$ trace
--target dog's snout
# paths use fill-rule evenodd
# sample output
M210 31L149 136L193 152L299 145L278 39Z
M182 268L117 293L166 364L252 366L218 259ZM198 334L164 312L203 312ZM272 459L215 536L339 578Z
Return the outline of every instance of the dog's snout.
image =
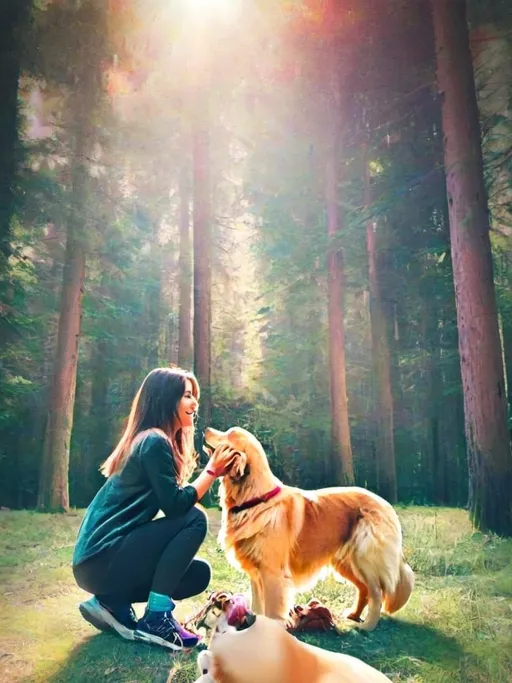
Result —
M206 427L203 433L203 439L206 444L211 448L216 449L221 443L225 435L224 433L211 427Z

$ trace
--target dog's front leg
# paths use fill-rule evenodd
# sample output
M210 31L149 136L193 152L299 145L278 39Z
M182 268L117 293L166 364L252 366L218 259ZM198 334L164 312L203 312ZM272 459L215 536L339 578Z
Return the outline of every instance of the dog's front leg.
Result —
M199 678L194 683L215 683L214 679L211 672L213 661L212 653L208 650L204 650L198 654L197 664L201 674Z
M265 614L265 610L263 590L261 578L258 574L258 576L251 576L251 607L254 613L259 614Z
M295 590L290 576L285 572L279 575L272 572L262 572L261 577L263 588L265 615L280 622L285 626L288 625L290 609L293 607L293 601Z

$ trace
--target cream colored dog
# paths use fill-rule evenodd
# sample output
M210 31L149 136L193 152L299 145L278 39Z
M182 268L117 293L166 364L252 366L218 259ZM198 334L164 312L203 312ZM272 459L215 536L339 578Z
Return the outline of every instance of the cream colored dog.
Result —
M239 631L228 623L225 615L220 617L210 644L210 650L199 654L198 663L202 675L195 683L389 683L390 679L382 673L357 658L347 655L328 651L303 643L288 633L278 622L261 615L257 616L253 624L248 628Z
M233 462L220 487L220 501L222 509L221 542L231 563L247 573L251 581L252 602L253 610L286 624L296 590L310 588L329 570L354 584L358 590L357 603L347 617L358 622L364 609L368 606L366 618L360 627L369 631L374 629L379 620L382 606L387 613L394 613L407 603L414 584L414 574L403 558L401 526L394 508L382 498L364 489L356 487L340 487L309 491L284 485L273 475L262 445L251 433L239 427L234 427L223 433L209 427L205 432L205 443L212 449L227 445L233 450Z

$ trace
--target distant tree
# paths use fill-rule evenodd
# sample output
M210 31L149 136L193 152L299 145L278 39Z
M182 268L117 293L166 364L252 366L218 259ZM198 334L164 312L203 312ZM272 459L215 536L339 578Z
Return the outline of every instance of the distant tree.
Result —
M7 259L10 253L11 220L14 208L14 198L13 189L17 155L19 151L18 124L18 88L22 62L23 33L31 5L31 0L3 0L0 6L0 171L0 278L7 267Z
M204 103L193 134L193 212L194 260L194 370L200 384L202 393L201 406L201 415L205 423L209 422L211 410L211 397L210 393L211 377L211 244L212 225L209 164L209 132Z
M372 347L373 380L376 412L375 423L377 437L375 442L377 473L377 482L379 493L393 504L397 501L397 488L395 455L393 401L391 377L391 362L388 323L383 303L380 283L381 271L378 258L382 248L382 226L371 213L372 197L372 178L366 153L364 159L364 167L365 205L368 215L366 230L366 238L368 261L370 315Z
M326 28L333 32L327 35L326 58L323 75L325 79L324 88L327 95L325 105L327 110L324 145L325 153L325 194L327 231L329 242L327 257L329 365L330 372L332 444L332 463L337 482L345 484L354 484L354 474L348 409L346 375L345 313L345 279L343 253L344 222L340 204L340 169L343 156L342 141L342 131L348 118L345 85L348 81L346 63L340 68L341 61L339 28L342 21L342 14L335 1L331 0L326 6L324 20Z
M194 324L193 328L194 350L194 370L201 388L201 419L204 424L209 424L211 413L211 292L212 274L211 270L212 258L212 215L210 133L210 109L209 92L211 80L211 66L206 37L202 43L198 34L193 42L197 72L193 87L192 104L192 181L194 274L193 278Z
M179 185L178 189L179 195L179 329L178 352L178 365L184 368L191 368L193 361L192 313L192 299L193 283L191 231L190 220L190 188L191 180L187 160L190 155L190 149L185 149L179 176Z

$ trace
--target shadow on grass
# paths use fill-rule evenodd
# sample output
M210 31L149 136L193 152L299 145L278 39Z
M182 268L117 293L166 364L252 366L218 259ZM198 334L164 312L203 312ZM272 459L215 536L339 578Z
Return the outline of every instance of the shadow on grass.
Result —
M192 652L175 656L162 648L144 644L124 641L114 635L103 633L97 633L73 648L65 662L60 667L58 671L37 680L43 680L47 683L96 683L100 681L107 683L166 683L171 669L175 667L180 668L180 675L173 678L173 683L182 683L195 680L197 653ZM30 678L21 683L32 683L35 678Z
M352 628L340 636L333 634L309 634L300 636L301 640L325 649L355 656L400 680L404 677L417 674L422 669L431 665L443 671L448 678L451 672L458 672L464 653L457 641L429 626L408 623L384 617L375 632L366 635ZM172 683L189 683L197 679L196 652L174 656L163 649L138 643L129 643L109 634L97 634L75 647L59 671L44 679L47 683L94 683L101 680L110 683L166 683L171 669L176 668Z
M375 631L369 634L353 628L339 636L334 634L315 634L301 635L300 640L330 650L354 656L388 674L413 675L426 664L441 668L448 674L459 670L461 659L466 655L457 640L428 625L416 624L383 617Z

